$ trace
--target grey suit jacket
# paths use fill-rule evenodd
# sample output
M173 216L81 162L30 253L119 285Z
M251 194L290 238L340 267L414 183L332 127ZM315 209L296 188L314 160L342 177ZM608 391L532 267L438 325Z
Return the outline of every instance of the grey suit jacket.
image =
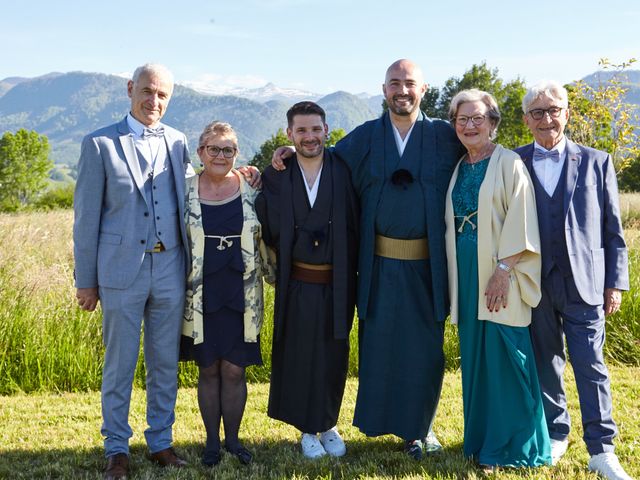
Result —
M567 140L566 153L567 171L564 195L565 238L575 285L583 301L590 305L602 305L604 288L629 289L628 264L628 255L621 224L617 181L614 166L610 155L605 152L583 146ZM534 145L530 144L514 150L519 154L532 175L534 175L532 163Z
M150 248L145 242L151 219L144 192L144 181L137 156L133 138L125 118L120 122L95 131L83 138L74 199L74 226L73 230L76 288L90 288L100 286L121 289L129 287L133 282L143 261L146 249ZM186 138L184 134L164 124L165 139L174 177L177 196L178 216L183 246L188 256L184 219L185 173L191 170Z

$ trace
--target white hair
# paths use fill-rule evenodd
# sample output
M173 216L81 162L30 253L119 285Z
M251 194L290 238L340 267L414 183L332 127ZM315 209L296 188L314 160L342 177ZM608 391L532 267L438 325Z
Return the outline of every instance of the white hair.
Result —
M135 85L143 74L144 75L153 74L161 76L170 82L173 87L174 82L174 78L172 72L165 66L161 64L149 63L143 65L136 68L132 76L132 80Z
M527 113L529 108L536 100L542 96L545 96L551 99L557 100L562 108L568 108L568 92L559 82L555 81L543 80L529 88L522 101L522 107L523 113Z

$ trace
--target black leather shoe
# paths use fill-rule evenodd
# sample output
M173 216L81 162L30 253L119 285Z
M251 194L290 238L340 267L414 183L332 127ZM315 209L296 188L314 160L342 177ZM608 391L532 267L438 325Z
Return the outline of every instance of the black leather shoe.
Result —
M239 444L239 446L233 449L227 449L228 452L236 457L243 465L248 465L252 462L253 456L251 452L243 446Z
M219 464L221 460L220 452L219 449L209 449L205 448L202 458L202 464L208 467L213 467Z

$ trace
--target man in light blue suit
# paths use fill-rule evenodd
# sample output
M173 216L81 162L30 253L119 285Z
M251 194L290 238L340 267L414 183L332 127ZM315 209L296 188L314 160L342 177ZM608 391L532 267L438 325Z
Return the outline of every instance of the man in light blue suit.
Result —
M160 123L173 92L173 76L163 65L148 64L137 68L127 86L131 104L131 111L122 121L94 132L85 137L82 144L74 202L74 244L76 295L81 308L92 312L100 300L102 306L105 353L102 387L103 436L107 463L104 479L126 478L128 471L129 438L133 435L128 420L132 383L138 357L142 321L144 320L144 350L146 370L147 416L148 427L144 434L153 460L162 466L182 467L187 464L172 449L172 429L177 391L178 352L185 293L187 244L183 221L184 176L192 172L185 134Z
M627 251L621 225L616 174L611 156L607 153L574 143L565 137L564 130L569 118L567 90L555 82L543 82L529 89L523 100L524 120L536 141L517 150L529 170L535 189L542 248L542 298L532 317L531 332L543 397L544 407L552 445L552 456L555 464L567 449L570 424L562 374L566 364L565 343L572 363L580 402L585 443L590 456L589 469L611 480L630 480L614 453L613 439L618 431L612 416L612 403L609 375L603 359L603 348L605 337L605 316L615 313L620 307L622 290L629 290Z

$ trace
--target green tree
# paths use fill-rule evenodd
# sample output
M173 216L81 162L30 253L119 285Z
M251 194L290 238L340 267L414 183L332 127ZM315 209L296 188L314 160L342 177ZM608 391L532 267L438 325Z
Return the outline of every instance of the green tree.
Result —
M277 133L267 140L262 144L259 151L255 154L250 163L252 165L258 168L262 172L267 166L271 165L272 156L276 149L281 146L292 145L292 144L285 133L282 129L278 129Z
M16 133L6 132L0 139L0 211L16 211L34 200L37 195L46 187L49 172L53 166L53 162L49 158L50 149L47 137L36 132L20 129Z
M521 101L527 91L524 82L519 78L506 83L499 77L497 68L490 69L484 61L479 65L474 65L459 78L453 77L449 78L441 90L437 103L437 118L448 118L448 111L451 101L456 94L462 90L474 88L488 92L494 96L498 104L502 118L496 141L508 148L513 148L528 143L533 139L522 119Z
M337 128L339 129L334 129L330 131L324 146L329 147L335 145L339 140L343 138L346 134L345 130L341 128Z
M427 116L431 118L439 118L446 119L446 116L442 117L439 112L437 107L440 96L440 90L436 87L428 87L421 101L420 107L422 111L426 113Z
M639 190L638 174L640 167L637 163L640 157L640 143L634 123L634 108L624 100L628 89L623 82L625 69L637 61L633 58L620 64L612 64L608 59L604 58L599 61L599 65L605 72L609 71L613 75L603 75L605 79L599 78L596 85L590 85L582 80L566 86L569 93L570 117L567 127L567 135L574 141L610 153L619 176L621 188L627 190Z

